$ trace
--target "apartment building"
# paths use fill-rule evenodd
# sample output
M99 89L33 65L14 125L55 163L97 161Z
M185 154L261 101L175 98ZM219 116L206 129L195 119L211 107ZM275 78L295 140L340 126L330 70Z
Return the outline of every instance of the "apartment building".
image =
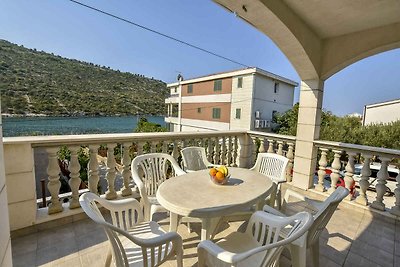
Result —
M363 119L363 126L373 124L388 123L400 120L400 99L366 105L364 106Z
M200 77L187 80L181 80L167 85L170 91L170 96L165 101L168 108L168 115L165 120L170 130L174 132L195 131L203 131L208 130L212 131L223 130L254 130L269 131L271 128L271 121L274 113L278 112L282 113L292 108L293 104L294 88L299 85L293 81L258 68L247 68L239 70Z

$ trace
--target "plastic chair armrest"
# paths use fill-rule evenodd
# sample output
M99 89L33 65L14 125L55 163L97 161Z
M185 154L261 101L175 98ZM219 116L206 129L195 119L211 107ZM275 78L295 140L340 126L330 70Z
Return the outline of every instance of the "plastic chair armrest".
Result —
M203 250L207 251L207 253L216 258L224 262L233 264L234 262L235 264L234 258L237 254L229 252L223 249L219 246L211 241L207 240L205 240L200 242L198 246L198 250L204 249Z
M143 247L147 247L148 248L153 247L157 247L167 243L170 242L177 244L177 245L182 244L182 239L180 235L178 233L174 232L168 232L164 234L159 236L147 239L135 238L136 239L135 241L131 240L135 243Z
M289 203L289 197L294 197L298 199L303 201L307 201L307 198L305 196L298 193L290 189L287 189L285 193L284 199L286 203Z
M283 217L287 217L286 215L279 211L267 205L266 204L263 208L263 211L274 215Z

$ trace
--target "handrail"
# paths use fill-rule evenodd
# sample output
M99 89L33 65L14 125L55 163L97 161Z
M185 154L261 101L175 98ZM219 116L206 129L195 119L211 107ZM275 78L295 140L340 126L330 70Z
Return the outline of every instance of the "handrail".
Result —
M9 137L3 138L3 144L9 145L12 144L24 144L28 143L32 145L32 147L55 146L77 144L86 144L112 142L116 143L130 141L134 141L153 140L151 141L165 140L169 138L177 139L190 138L196 138L197 136L200 138L216 137L241 135L246 133L246 131L214 131L216 132L207 131L205 132L184 132L174 133L170 132L144 133L123 133L101 134L73 135L62 135L40 136Z
M355 152L361 153L366 151L377 154L386 155L391 155L400 156L400 150L383 148L361 145L346 143L330 141L318 140L313 143L317 146L324 146L324 147L333 149L338 148L342 148L349 149Z

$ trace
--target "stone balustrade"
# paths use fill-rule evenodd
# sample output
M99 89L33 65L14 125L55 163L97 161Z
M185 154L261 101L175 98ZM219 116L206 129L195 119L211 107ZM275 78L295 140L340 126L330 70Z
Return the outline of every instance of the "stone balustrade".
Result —
M317 176L318 174L318 180L315 186L315 190L323 192L331 193L335 190L340 179L343 179L345 187L350 190L354 187L354 194L348 196L347 200L353 201L359 204L382 211L387 211L396 216L400 216L400 173L396 178L397 182L393 193L388 191L390 191L387 187L387 181L389 177L388 169L390 162L398 162L400 158L400 151L398 150L379 148L366 146L327 141L315 141L314 144L318 149L319 158ZM371 167L373 162L380 162L380 165L373 165L380 167L375 179L371 177ZM395 196L387 196L395 199L395 201L390 209L387 209L384 196L391 195L390 192ZM357 184L354 179L356 162L362 165L361 173L357 174ZM375 187L376 193L373 198L368 193L367 189ZM330 178L330 187L326 186L327 177ZM326 175L328 167L330 171L330 175ZM377 181L372 181L377 178Z
M11 231L46 221L81 212L78 199L82 188L101 195L108 199L130 197L136 193L132 183L130 168L131 160L138 155L154 152L169 153L181 164L180 149L189 146L201 146L205 148L208 160L213 163L248 168L254 165L258 153L268 152L286 156L289 160L287 175L288 182L292 181L293 166L296 137L252 131L220 131L214 132L154 133L108 134L61 136L16 137L4 138L4 156L10 215ZM318 179L314 190L330 193L335 189L338 180L343 176L345 186L350 189L354 180L355 162L362 160L364 164L356 195L348 198L353 202L379 210L388 209L385 203L386 181L388 177L388 167L391 160L400 158L400 151L333 142L316 141L314 145L319 151L317 170ZM64 202L66 193L60 191L61 186L60 179L60 149L68 152L68 160L64 167L69 173L68 184L71 192L67 194L68 201ZM380 160L382 166L377 176L376 194L373 198L366 193L371 180L369 177L371 172L369 163L376 159ZM37 203L38 196L35 182L45 178L49 195L49 205L41 208ZM400 177L397 177L397 186L394 193L395 202L390 209L390 213L400 216ZM332 171L329 177L333 185L327 188L324 182L328 168ZM83 167L87 167L87 181L85 185L81 180ZM79 165L82 152L87 159L84 166ZM42 151L42 156L37 156L38 150ZM100 158L99 151L103 152Z
M255 163L258 153L268 152L269 153L275 153L287 157L289 160L286 177L288 182L292 182L293 169L294 157L294 153L296 137L276 134L259 132L253 131L249 131L248 134L252 141L253 146L252 147L251 166Z
M79 208L79 191L82 186L80 171L82 167L78 158L80 154L84 153L88 159L87 170L87 187L89 191L99 194L104 194L104 198L111 199L132 196L132 192L130 164L133 157L141 154L159 152L171 154L181 164L180 149L187 146L200 146L205 147L208 159L211 163L247 167L246 163L248 150L245 143L246 131L230 131L228 132L174 133L103 134L90 135L18 137L4 138L4 144L6 171L9 199L10 219L13 231L37 223L37 210L41 215L45 209L49 215L63 213ZM61 170L60 151L70 155L66 165L69 176L68 182L71 192L68 197L68 203L63 203L60 190L61 186L60 177ZM36 179L46 179L47 189L50 194L49 204L43 208L37 206ZM101 171L99 163L99 150L105 151L103 156L105 168ZM39 149L45 152L41 157L35 158L35 152ZM37 168L42 168L43 177L35 177L38 172ZM117 188L116 183L118 179L121 186Z

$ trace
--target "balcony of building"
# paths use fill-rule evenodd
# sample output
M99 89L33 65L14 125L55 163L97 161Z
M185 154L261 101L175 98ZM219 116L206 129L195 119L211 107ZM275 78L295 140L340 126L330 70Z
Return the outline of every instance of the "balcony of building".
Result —
M336 178L330 172L338 174L345 169L344 178L347 187L353 180L355 165L358 160L366 161L373 158L381 160L381 168L377 180L382 184L387 183L389 162L400 158L400 151L324 141L316 141L314 145L319 154L318 171L312 174L312 188L306 191L296 187L293 182L293 171L296 137L249 131L230 131L224 132L120 134L69 136L25 137L4 138L4 154L13 257L14 266L97 266L104 263L109 244L103 229L88 219L76 201L79 194L88 190L95 192L100 188L105 197L112 199L127 197L139 197L130 177L130 165L131 157L150 152L162 152L172 154L179 163L180 148L193 145L206 147L209 162L249 168L254 164L258 152L270 152L286 156L289 160L289 166L285 188L289 187L313 198L323 200L333 188L328 181ZM357 187L355 194L341 204L320 239L320 261L323 266L354 266L355 263L370 266L398 266L400 256L400 224L398 218L400 207L400 195ZM193 230L189 233L186 225L182 224L177 230L184 240L184 266L197 265L197 245L200 240L200 225L192 224ZM87 189L82 189L79 171L81 167L77 159L81 152L89 156ZM217 240L240 227L243 221L222 223L215 238ZM60 174L63 168L70 170L69 186L72 192L68 193L61 192ZM46 190L49 194L45 207L40 199L42 188L35 183L42 179L46 180ZM66 148L71 152L70 159L64 167L59 164L60 152ZM170 219L163 213L159 213L156 218L167 231ZM290 266L290 255L287 251L281 261L283 266ZM304 206L296 205L293 210L304 210ZM169 261L164 266L174 265L175 261ZM370 181L368 176L360 179Z

